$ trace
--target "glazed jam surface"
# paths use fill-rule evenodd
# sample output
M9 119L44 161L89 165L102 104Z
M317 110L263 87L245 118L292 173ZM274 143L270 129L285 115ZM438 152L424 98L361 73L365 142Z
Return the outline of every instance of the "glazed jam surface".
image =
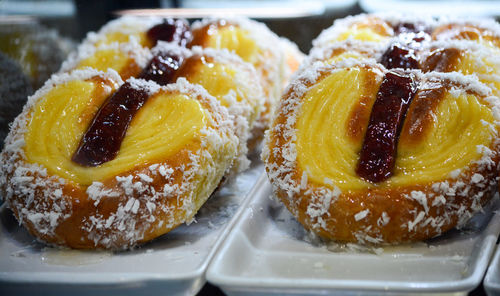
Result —
M119 151L124 137L131 122L134 116L146 102L149 96L148 92L145 90L134 88L130 83L126 82L110 97L105 102L97 113L92 122L83 136L77 149L72 158L73 161L83 166L98 166L115 158ZM147 80L151 80L161 85L165 85L171 82L172 79L182 63L183 58L169 53L160 53L152 58L149 64L138 77ZM152 39L156 42L159 40L176 42L180 45L185 45L190 41L191 35L188 25L183 21L179 20L167 19L162 23L151 28L147 33L148 37Z
M149 64L143 71L139 77L146 80L151 80L161 85L166 85L171 82L177 70L179 69L183 62L183 57L175 55L168 53L160 53L152 58Z
M82 138L79 146L72 158L73 161L84 166L97 166L115 158L120 148L122 140L125 136L128 127L133 117L140 108L144 105L149 94L144 90L139 90L132 87L129 83L125 83L102 105L91 124Z
M378 91L376 99L371 112L369 122L361 151L356 173L366 180L377 183L385 180L391 176L394 168L399 136L410 104L417 91L417 84L412 77L406 74L398 74L394 72L387 72ZM419 62L415 54L415 50L421 41L430 38L422 25L401 23L393 29L399 35L404 42L393 43L383 55L380 62L387 68L420 69Z
M155 44L159 41L174 42L182 46L186 46L192 39L192 34L189 25L186 21L178 19L165 19L163 23L154 26L148 30L146 34L149 39Z
M392 72L387 72L377 94L377 96L371 112L370 119L364 140L356 173L361 177L372 182L380 182L385 180L391 176L395 162L397 142L408 107L417 90L416 83L409 75L399 74Z

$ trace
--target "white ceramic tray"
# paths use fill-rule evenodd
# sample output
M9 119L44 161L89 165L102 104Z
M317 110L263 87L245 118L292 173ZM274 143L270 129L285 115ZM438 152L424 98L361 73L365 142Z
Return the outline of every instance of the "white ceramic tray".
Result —
M282 205L271 198L272 190L264 174L251 192L252 199L210 264L207 273L208 281L221 287L226 294L231 295L308 295L312 294L333 295L367 295L429 293L466 293L480 284L495 246L500 229L500 214L493 211L500 206L498 198L485 209L484 213L475 216L462 231L453 230L438 238L422 243L387 248L375 250L353 251L354 246L326 245L311 241L310 236Z
M498 246L495 254L488 268L486 275L484 279L484 287L486 291L489 296L500 296L500 246Z
M105 251L91 252L49 248L35 241L24 228L19 226L9 210L3 206L0 210L0 295L150 295L195 295L205 283L205 273L210 260L236 220L246 196L264 170L261 162L255 161L253 167L237 177L234 183L226 185L205 204L196 217L197 223L181 226L156 240L132 251L114 253Z

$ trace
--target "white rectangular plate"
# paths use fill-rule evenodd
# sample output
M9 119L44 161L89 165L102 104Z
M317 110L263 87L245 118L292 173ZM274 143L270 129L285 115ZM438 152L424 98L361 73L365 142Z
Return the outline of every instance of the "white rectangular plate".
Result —
M64 250L48 247L35 241L24 228L19 226L9 210L3 206L0 211L0 295L31 295L35 294L58 295L111 295L193 295L205 284L205 273L209 262L234 223L242 209L238 210L244 202L246 196L263 170L262 164L255 160L251 169L239 175L233 183L223 186L202 208L196 217L196 222L178 227L169 233L134 250L121 252Z
M475 216L462 231L452 230L444 235L426 242L394 247L387 247L376 254L368 251L361 252L335 245L312 243L306 231L282 205L270 198L272 194L271 186L264 174L250 194L255 195L215 256L207 271L207 281L219 286L229 295L281 294L367 295L422 293L457 293L470 291L480 284L493 251L500 229L500 214L494 213L493 208L498 208L500 203L498 198L485 209L484 213ZM336 247L338 251L331 251L332 247Z
M488 268L484 281L484 287L486 291L489 296L500 296L500 246L498 246L495 254Z

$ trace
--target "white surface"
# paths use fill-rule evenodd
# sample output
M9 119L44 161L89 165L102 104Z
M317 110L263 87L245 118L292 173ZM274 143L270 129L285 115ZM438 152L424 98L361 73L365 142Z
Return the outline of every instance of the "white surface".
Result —
M29 295L38 294L55 295L109 295L113 293L117 295L194 295L205 283L205 271L216 250L235 222L238 211L246 196L263 170L261 162L253 165L251 169L239 175L234 183L226 185L205 204L196 217L197 222L189 225L183 225L163 236L134 250L116 253L105 251L92 252L49 248L35 241L24 228L20 227L9 211L2 207L0 211L0 295Z
M463 293L474 289L482 280L500 230L500 214L493 214L491 207L486 209L484 214L474 217L463 231L454 230L440 237L427 242L395 247L387 247L378 255L370 251L354 252L343 246L332 244L328 246L318 243L310 243L309 236L303 228L281 204L271 199L271 187L266 177L262 176L251 194L252 200L217 253L207 271L207 281L219 286L229 295L272 294L304 294L373 295L415 293ZM499 202L497 197L494 207L498 208Z
M370 13L379 12L395 11L397 12L415 14L428 14L436 16L448 15L455 16L486 16L491 17L500 16L500 3L496 0L450 0L430 1L408 0L360 0L359 4L363 11Z
M489 296L500 296L500 246L498 246L495 255L490 264L487 271L484 281L484 287L486 291Z

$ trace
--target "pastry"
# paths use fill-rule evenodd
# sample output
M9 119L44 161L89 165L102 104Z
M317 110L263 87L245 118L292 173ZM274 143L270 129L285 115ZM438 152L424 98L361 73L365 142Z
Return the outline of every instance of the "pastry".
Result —
M362 15L339 21L319 36L311 53L283 96L270 129L267 133L263 153L266 169L276 195L304 227L324 238L342 242L369 244L394 244L423 240L434 237L454 227L462 226L491 199L496 190L500 157L499 101L495 84L498 79L496 61L483 52L495 49L470 40L455 40L451 33L439 39L431 33L446 21ZM459 53L457 59L438 58L439 53L451 49ZM493 38L485 39L491 46Z
M56 72L69 53L75 48L73 42L59 35L55 30L47 28L36 21L32 21L15 20L9 21L9 17L1 19L4 21L0 25L0 52L8 57L18 63L24 73L28 78L33 90L40 88L51 75Z
M259 74L252 65L227 49L204 48L191 44L191 30L185 21L155 18L123 18L111 22L96 33L90 33L76 52L65 62L60 71L30 98L21 115L15 120L1 156L0 192L17 218L34 236L47 243L78 248L126 249L164 234L182 223L189 223L201 206L224 180L248 167L247 142L257 122L261 121L265 101ZM299 54L291 44L282 41L278 52L287 50L290 62ZM283 71L277 75L290 75Z
M167 65L163 61L171 61L168 63L175 63L175 70L167 81L162 81L168 71L163 69L159 71L155 70L151 73L143 72L140 77L163 84L183 78L190 82L201 86L218 99L221 104L226 107L233 120L236 134L239 140L238 151L238 156L230 173L241 172L247 168L250 162L247 157L247 142L250 136L250 132L260 114L263 107L264 97L260 84L254 78L257 74L254 68L249 64L244 62L237 56L225 50L217 50L210 48L203 48L196 46L189 49L170 43L160 42L152 49L153 59L151 63L155 63L159 66L149 67L151 69L156 69Z
M191 221L195 213L218 185L222 176L231 164L235 155L237 142L227 111L201 87L190 84L183 79L162 88L154 82L131 78L124 84L115 72L104 73L93 70L78 70L55 76L30 98L22 114L16 119L1 156L2 168L0 178L2 194L17 218L33 235L45 242L77 248L101 248L124 249L152 239L167 232L181 223ZM114 155L115 140L123 129L123 123L131 113L111 108L113 97L121 94L129 97L125 104L133 104L136 98L147 99L132 117Z
M304 64L308 65L318 61L331 62L341 61L347 58L364 59L374 59L380 62L389 48L395 46L410 49L410 53L416 61L418 68L425 72L437 71L442 72L459 72L465 75L477 75L480 81L490 86L496 96L500 95L499 91L500 83L494 78L500 74L500 60L496 57L500 52L500 26L494 22L486 21L458 21L447 19L436 20L423 18L405 18L388 15L361 15L340 20L333 26L322 33L314 42L314 46L307 60Z
M251 136L251 132L256 122L261 115L264 104L264 95L260 84L253 78L257 76L255 68L244 62L237 56L225 50L216 50L209 48L204 49L196 46L190 50L186 50L184 60L173 78L175 80L183 77L192 83L200 85L206 89L209 93L217 98L233 117L235 132L239 139L238 152L238 156L230 173L235 173L243 171L247 169L250 163L247 157L248 152L247 143Z
M302 57L302 53L285 41L281 39L273 33L263 24L246 19L241 18L239 19L208 19L196 22L192 26L192 32L193 38L188 46L198 46L219 49L226 49L237 54L245 61L253 65L257 70L266 99L261 117L257 121L253 131L249 147L254 147L261 141L264 130L268 127L275 106L281 95L283 85L289 77L289 73L299 64Z
M133 42L105 44L98 47L80 47L79 53L64 63L61 72L90 67L98 70L115 69L124 80L130 76L151 80L163 85L173 82L180 78L185 78L190 82L200 85L217 98L233 117L236 133L240 141L237 160L234 164L231 172L235 173L245 170L249 166L247 143L252 128L255 122L260 116L264 97L261 86L254 78L257 74L251 65L242 61L239 57L225 50L205 49L195 46L191 50L176 44L159 41L153 49L148 50ZM169 60L175 61L174 69L169 68Z

